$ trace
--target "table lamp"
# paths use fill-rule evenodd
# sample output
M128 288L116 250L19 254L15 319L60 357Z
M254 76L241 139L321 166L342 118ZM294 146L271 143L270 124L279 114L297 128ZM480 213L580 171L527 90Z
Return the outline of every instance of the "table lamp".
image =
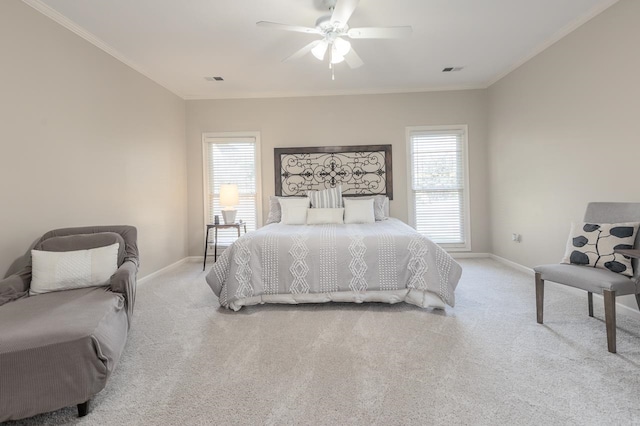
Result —
M221 210L223 218L225 224L231 224L235 223L235 220L237 211L235 207L239 202L239 197L238 188L236 184L220 184L220 195L219 197L220 205L224 207Z

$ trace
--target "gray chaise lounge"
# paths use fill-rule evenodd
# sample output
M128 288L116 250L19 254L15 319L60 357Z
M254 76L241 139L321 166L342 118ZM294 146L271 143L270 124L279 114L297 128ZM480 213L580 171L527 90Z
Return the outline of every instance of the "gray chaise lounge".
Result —
M61 229L48 232L36 243L34 248L49 251L67 251L89 249L119 242L118 269L111 278L109 287L96 287L59 291L32 296L28 296L31 279L31 262L18 272L0 281L0 422L24 418L77 404L80 417L87 414L89 400L104 388L123 351L134 306L138 265L137 230L131 226L100 226Z

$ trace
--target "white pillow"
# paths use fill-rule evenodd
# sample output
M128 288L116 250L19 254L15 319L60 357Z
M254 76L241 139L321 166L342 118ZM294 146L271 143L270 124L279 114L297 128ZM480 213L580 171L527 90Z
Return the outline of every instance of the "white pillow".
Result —
M307 225L328 224L343 224L344 208L312 208L307 210Z
M308 196L303 198L280 198L279 200L281 207L282 214L281 215L281 223L291 225L302 225L306 224L307 208L308 210L310 204Z
M389 215L389 200L387 196L381 195L376 195L372 197L357 197L357 199L368 199L372 198L374 201L374 215L376 221L380 221L387 220Z
M85 250L58 252L35 250L31 250L32 262L32 279L30 287L30 295L87 287L110 285L110 277L117 271L118 242L108 246Z
M281 220L281 206L279 200L283 199L294 198L303 199L307 197L285 197L269 196L269 210L267 219L265 225L273 223L279 223Z
M359 200L361 199L351 199L343 198L343 202L345 206L344 222L345 224L366 223L375 223L374 204L374 198Z

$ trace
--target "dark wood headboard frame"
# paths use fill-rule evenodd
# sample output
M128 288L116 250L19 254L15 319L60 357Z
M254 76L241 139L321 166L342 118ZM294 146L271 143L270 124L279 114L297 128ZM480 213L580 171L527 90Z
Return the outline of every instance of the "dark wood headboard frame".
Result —
M389 199L393 199L392 154L392 145L366 145L288 148L274 148L275 196L290 196L303 195L309 190L320 190L342 184L344 196L359 196L386 195ZM324 164L314 163L313 160L321 160ZM283 164L283 159L292 166ZM287 182L291 179L297 182Z

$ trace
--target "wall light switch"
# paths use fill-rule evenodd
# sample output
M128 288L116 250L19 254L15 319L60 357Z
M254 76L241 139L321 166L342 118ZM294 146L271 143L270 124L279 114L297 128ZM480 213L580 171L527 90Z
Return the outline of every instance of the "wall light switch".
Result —
M521 235L517 233L513 233L512 236L512 241L517 242L519 243L521 240Z

